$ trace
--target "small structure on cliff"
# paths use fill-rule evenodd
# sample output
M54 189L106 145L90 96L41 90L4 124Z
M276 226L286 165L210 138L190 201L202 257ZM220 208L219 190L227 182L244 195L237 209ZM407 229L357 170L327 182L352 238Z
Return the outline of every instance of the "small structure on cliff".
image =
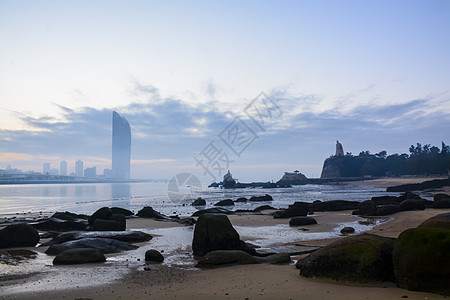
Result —
M306 184L307 182L307 177L303 174L301 173L297 170L293 171L295 172L285 172L283 176L276 184L280 186L285 185L299 185Z
M337 140L336 143L336 149L335 156L344 156L344 153L342 144Z

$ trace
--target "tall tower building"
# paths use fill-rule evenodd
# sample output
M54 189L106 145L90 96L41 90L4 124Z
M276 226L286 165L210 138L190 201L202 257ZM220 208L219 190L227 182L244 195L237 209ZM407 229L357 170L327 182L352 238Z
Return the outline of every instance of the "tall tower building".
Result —
M61 176L67 176L67 163L64 159L62 162L61 160L60 167L60 172L59 172Z
M78 177L83 177L84 173L83 174L84 169L83 168L83 161L79 160L77 162L76 160L75 167L75 175Z
M43 172L44 176L46 174L50 174L50 163L46 162L43 164Z
M116 179L130 179L130 166L131 144L131 132L130 127L128 121L124 117L120 116L117 112L113 111L112 126L112 177Z

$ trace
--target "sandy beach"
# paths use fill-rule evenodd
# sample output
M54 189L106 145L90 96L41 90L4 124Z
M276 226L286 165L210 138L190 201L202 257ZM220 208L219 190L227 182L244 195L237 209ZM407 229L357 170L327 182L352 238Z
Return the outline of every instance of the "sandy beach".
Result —
M449 299L442 296L430 293L414 292L398 288L391 282L371 284L357 284L311 279L300 277L294 263L298 257L292 255L292 263L281 265L258 264L254 265L227 266L214 269L196 269L190 245L194 228L171 222L160 222L148 219L135 218L127 220L127 228L145 231L155 236L151 241L139 244L139 249L118 254L107 255L107 263L72 266L52 266L51 258L44 254L45 247L30 249L38 253L38 258L29 261L29 273L22 273L10 266L0 265L0 299L7 299L402 299ZM264 235L284 247L297 244L315 246L323 246L343 237L324 233L339 229L342 224L372 224L360 229L378 235L395 238L405 229L415 227L427 219L435 215L450 212L450 209L427 209L423 211L407 211L381 218L362 218L351 215L351 211L325 212L314 214L318 224L306 226L296 230L289 229L289 219L275 219L268 215L235 215L229 216L230 221L240 234L242 239L264 247L271 247L275 245L265 245ZM144 252L152 248L162 251L167 260L162 264L144 264ZM357 184L398 185L399 181L367 181ZM297 234L299 238L292 242L292 234Z

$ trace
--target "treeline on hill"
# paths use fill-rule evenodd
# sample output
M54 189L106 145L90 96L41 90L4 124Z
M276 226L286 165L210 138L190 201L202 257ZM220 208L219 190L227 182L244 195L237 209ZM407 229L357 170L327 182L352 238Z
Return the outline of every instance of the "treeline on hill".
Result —
M347 153L343 158L343 167L341 176L346 177L379 176L420 175L440 174L441 175L446 174L450 168L450 147L443 142L441 148L427 144L422 146L419 142L416 146L411 145L409 149L409 153L387 155L386 150L372 155L369 151L361 151L358 156L353 156L352 153Z

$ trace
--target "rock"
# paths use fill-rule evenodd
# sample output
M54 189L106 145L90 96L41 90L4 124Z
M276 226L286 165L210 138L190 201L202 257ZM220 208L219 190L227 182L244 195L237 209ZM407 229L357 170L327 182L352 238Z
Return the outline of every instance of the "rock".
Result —
M396 213L400 211L399 205L384 205L379 207L378 207L376 212L376 216L383 216L392 214Z
M370 216L374 216L376 213L377 208L375 202L371 200L367 200L360 203L358 210L354 211L353 214L355 215Z
M123 208L117 207L114 207L110 208L110 209L113 215L116 214L120 214L125 216L125 217L134 215L135 214L131 211Z
M64 251L60 253L54 258L53 263L55 265L82 264L87 263L105 262L106 258L100 250L91 248L75 248L73 249L69 249Z
M56 218L61 220L72 221L76 221L80 219L85 220L86 220L90 217L89 216L81 214L77 214L66 211L67 212L57 212L52 215L51 218Z
M277 209L269 205L261 205L263 206L259 206L252 211L257 212L259 212L265 210L275 210Z
M192 206L204 206L206 205L206 201L204 199L200 198L196 199L194 202L193 200Z
M355 233L355 229L352 227L345 227L341 229L340 233L344 235L352 234Z
M113 220L110 220L96 219L93 225L93 230L98 231L122 231L126 229L118 222Z
M235 265L265 263L279 264L283 263L287 263L291 262L290 255L286 253L275 254L264 257L257 257L253 256L248 253L241 250L216 250L218 251L213 251L200 258L198 263L196 267L204 268L208 268L216 266L225 265Z
M449 180L447 179L437 179L433 180L427 181L420 183L407 184L396 186L389 187L385 190L388 192L403 192L416 190L416 191L428 189L434 189L449 185Z
M158 251L153 249L149 249L151 250L146 251L145 256L145 261L152 262L162 263L164 260L164 256Z
M146 218L150 218L155 220L162 221L176 222L179 223L186 225L191 225L195 224L195 220L191 218L186 218L182 219L177 216L174 216L170 217L160 213L156 211L151 207L148 206L141 209L137 214L138 217Z
M89 231L87 232L70 232L62 233L54 237L47 245L62 243L73 240L77 240L85 238L106 238L113 239L124 242L133 243L143 242L151 240L153 237L146 233L139 231L116 231L118 232L110 231Z
M379 205L386 205L399 204L399 203L404 200L397 199L399 198L395 196L379 196L375 197L372 197L371 200L372 201L378 206Z
M424 210L425 208L425 203L420 199L409 199L402 201L399 205L399 210L402 211L420 210Z
M126 219L125 215L121 214L113 214L110 218L109 220L118 222L120 225L121 230L120 228L118 231L122 231L126 230Z
M368 234L362 234L360 235L347 237L336 241L314 252L305 258L298 260L296 267L300 269L300 275L306 277L314 277L330 279L341 281L360 282L389 281L393 280L392 252L394 245L394 240L389 238Z
M94 225L95 221L95 220L99 219L108 220L112 215L113 214L110 208L106 207L103 207L99 209L90 216L88 220L89 225Z
M224 199L226 200L222 200L215 204L214 206L233 206L235 205L233 200L229 199Z
M306 184L307 182L307 177L303 174L297 171L293 172L285 172L283 176L280 180L276 182L276 185L281 186L300 185Z
M310 204L308 203L300 202L296 202L292 205L291 205L286 209L274 212L273 216L275 217L273 218L290 218L298 216L307 216L308 213L310 209Z
M450 198L445 198L443 199L438 200L433 204L433 208L437 208L439 209L446 208L450 208Z
M247 202L248 200L248 199L244 197L241 197L237 199L233 202Z
M104 238L82 238L84 239L70 241L59 244L51 245L45 252L46 254L51 255L56 255L64 251L69 249L80 248L94 248L100 250L103 254L110 253L116 253L124 251L137 249L138 247L125 242L120 241L112 239Z
M420 223L419 227L426 227L437 228L446 229L450 230L450 213L443 213L445 214L440 214L430 218L426 220L421 224Z
M434 198L434 201L438 201L443 199L450 198L450 195L442 193L437 193L439 194L435 194L433 198Z
M38 254L35 252L30 250L24 249L13 249L9 250L6 250L0 251L0 264L17 265L23 261L26 260L35 259Z
M38 243L40 239L39 234L37 230L31 226L27 224L13 224L15 225L10 225L0 230L0 248L25 247L34 247Z
M204 214L199 217L195 227L192 246L193 252L195 256L203 256L212 251L219 250L242 250L253 255L257 255L256 251L251 247L241 240L239 235L230 222L227 216L223 214Z
M214 208L203 209L205 210L200 210L196 212L192 215L194 217L199 216L210 213L215 214L224 214L228 215L230 214L234 214L234 212L220 207L212 207Z
M289 221L289 225L292 226L301 226L317 224L317 222L313 217L303 216L296 216L298 217L294 217Z
M273 200L272 196L271 196L267 194L263 196L253 196L248 200L252 202L263 201L271 201Z
M406 192L402 194L398 197L399 202L400 201L401 202L405 200L412 199L418 199L418 200L422 199L419 195L411 192Z
M356 201L336 200L332 200L330 201L315 201L311 206L311 211L336 211L351 210L355 210L359 208L360 202Z
M82 231L87 230L88 224L86 221L72 221L68 220L68 221L55 218L51 217L53 218L38 220L37 222L31 223L30 224L30 225L39 230L48 231L71 231L78 230Z
M400 287L410 290L450 295L450 286L449 282L450 274L450 229L434 228L422 227L409 229L401 233L395 243L393 254L393 260L396 283Z

